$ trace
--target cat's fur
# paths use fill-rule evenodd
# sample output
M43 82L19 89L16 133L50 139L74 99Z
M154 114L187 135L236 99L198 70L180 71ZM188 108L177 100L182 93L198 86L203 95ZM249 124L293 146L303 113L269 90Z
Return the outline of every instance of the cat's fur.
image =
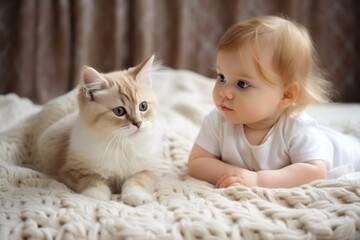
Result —
M153 56L143 63L127 70L101 74L94 69L89 67L83 69L77 97L79 108L78 117L71 131L65 162L59 172L59 179L75 191L100 200L109 200L112 192L121 193L121 200L126 204L136 206L153 200L153 190L156 179L156 168L160 157L161 135L156 123L156 112L158 105L157 99L151 88L151 79L150 72L153 61Z

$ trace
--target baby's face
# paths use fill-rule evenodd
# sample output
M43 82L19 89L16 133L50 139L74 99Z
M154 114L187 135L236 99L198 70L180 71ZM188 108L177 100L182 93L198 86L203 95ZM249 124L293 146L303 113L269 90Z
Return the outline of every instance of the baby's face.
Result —
M283 96L283 87L281 83L274 81L275 84L268 83L259 73L254 62L252 52L250 48L245 48L240 51L230 51L220 50L217 55L216 66L217 74L217 78L215 86L213 90L213 101L226 120L234 124L244 124L250 127L261 127L265 124L272 125L283 111L280 107L279 104ZM262 51L262 63L266 70L272 71L270 51Z

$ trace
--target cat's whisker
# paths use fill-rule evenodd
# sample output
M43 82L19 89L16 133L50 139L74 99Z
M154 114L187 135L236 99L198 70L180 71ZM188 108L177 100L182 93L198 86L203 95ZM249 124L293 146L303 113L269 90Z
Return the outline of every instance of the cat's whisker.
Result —
M111 140L112 139L115 134L116 136L116 132L114 132L110 134L104 139L103 139L102 143L107 143L105 142L109 140L110 142Z
M120 133L119 132L118 137L116 140L115 147L115 155L114 153L115 159L114 158L115 162L120 157L120 153L123 152L123 147L121 143L123 140L122 134Z
M103 156L103 159L102 160L106 159L108 152L108 150L110 150L110 154L109 152L110 155L112 151L114 151L112 147L112 143L118 138L118 134L115 132L111 134L105 139L104 139L103 143L107 145L106 146Z
M126 141L123 140L127 137L126 136L122 131L120 135L121 137L121 139L118 139L121 141L119 145L120 147L119 146L119 150L122 154L126 154L127 150L126 152L125 145L122 143Z
M114 150L114 154L113 156L117 159L118 159L121 153L122 152L124 151L123 146L123 144L120 144L123 142L124 138L120 132L117 132L117 136L114 140L114 142L112 146L113 150Z

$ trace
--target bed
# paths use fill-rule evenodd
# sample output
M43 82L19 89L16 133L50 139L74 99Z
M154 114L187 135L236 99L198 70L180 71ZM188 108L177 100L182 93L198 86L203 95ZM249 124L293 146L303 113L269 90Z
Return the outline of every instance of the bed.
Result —
M216 189L210 184L194 179L188 175L186 163L188 153L197 134L204 115L213 108L211 94L214 81L193 72L182 70L165 69L153 75L153 87L158 97L161 106L158 117L163 122L164 138L163 157L160 168L161 176L155 190L155 201L138 207L132 207L121 203L118 194L113 194L110 201L98 201L73 192L52 176L43 173L44 164L39 161L36 143L40 135L55 122L74 111L74 90L41 106L11 93L0 97L0 239L360 239L360 179L320 180L295 188L287 189L267 189L256 187L252 188L237 186L224 189ZM308 112L322 123L344 132L360 137L360 104L333 103L322 105L313 105L308 107Z

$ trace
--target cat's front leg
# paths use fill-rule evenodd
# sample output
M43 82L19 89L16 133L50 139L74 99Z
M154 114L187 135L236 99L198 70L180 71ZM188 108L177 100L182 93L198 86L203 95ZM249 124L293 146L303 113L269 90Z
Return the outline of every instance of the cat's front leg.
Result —
M128 178L125 182L122 187L121 199L125 204L133 206L138 206L150 202L154 200L153 194L156 178L156 174L148 169L143 171L139 172Z
M77 192L89 197L94 198L98 200L106 201L110 200L111 195L111 191L109 187L98 174L82 174L78 171L73 169L68 169L64 168L60 171L59 176L60 180L66 184L69 187Z
M84 189L81 193L82 194L89 197L94 198L98 200L106 201L110 200L111 194L110 188L103 182L98 182L97 184L93 186L89 186Z

